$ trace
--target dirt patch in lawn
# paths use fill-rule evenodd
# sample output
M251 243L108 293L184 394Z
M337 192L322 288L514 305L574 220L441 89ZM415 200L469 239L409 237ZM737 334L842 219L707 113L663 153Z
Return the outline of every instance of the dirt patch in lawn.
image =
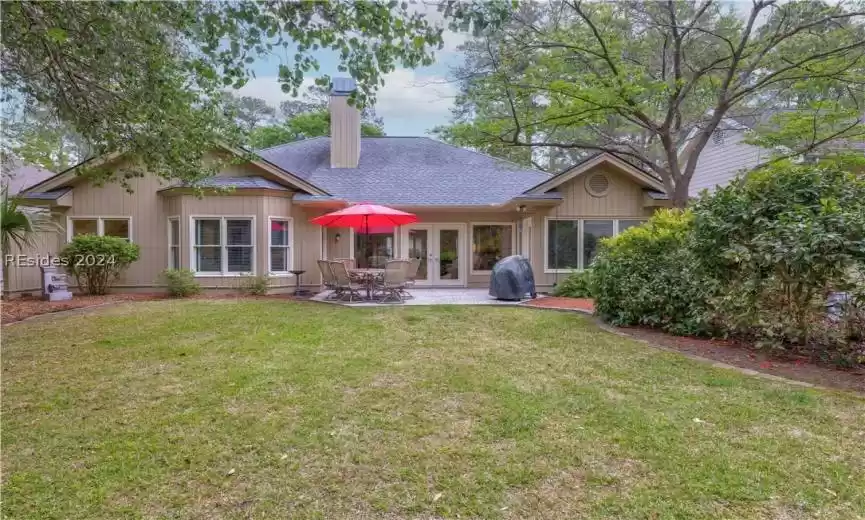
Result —
M865 368L843 370L833 367L814 364L808 358L792 358L780 359L758 350L746 343L726 340L676 336L650 329L635 327L618 327L615 329L625 334L666 348L739 367L822 386L854 391L865 394Z

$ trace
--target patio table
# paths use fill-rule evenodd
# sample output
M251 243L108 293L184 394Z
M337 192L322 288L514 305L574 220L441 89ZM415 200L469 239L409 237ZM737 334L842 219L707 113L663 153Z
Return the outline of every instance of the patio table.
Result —
M348 270L350 277L364 285L366 290L366 299L371 301L372 297L371 293L377 279L381 279L384 273L384 269L370 268L355 268Z

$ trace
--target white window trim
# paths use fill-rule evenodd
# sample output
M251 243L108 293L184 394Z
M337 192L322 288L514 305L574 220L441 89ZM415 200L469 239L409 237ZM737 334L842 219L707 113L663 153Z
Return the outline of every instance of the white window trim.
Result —
M256 215L189 215L189 243L190 247L189 258L189 265L195 277L218 277L222 278L256 276L257 246L256 234L257 236ZM221 255L221 272L199 272L197 269L195 239L195 221L200 219L207 220L220 220L220 246L224 252ZM252 251L252 271L248 272L227 272L227 241L225 220L250 220L252 228L251 232L252 243L251 247Z
M117 216L103 215L93 216L76 215L67 217L67 242L71 241L73 237L73 229L72 224L74 220L97 220L97 236L104 236L104 220L129 220L129 235L128 239L130 243L134 243L133 236L133 220L131 216Z
M509 256L515 254L516 244L516 227L513 222L470 222L469 224L468 243L470 275L486 275L491 274L492 270L474 270L474 249L473 236L475 227L484 226L510 226L511 230L511 251Z
M566 216L552 217L546 216L544 220L543 253L543 271L547 274L567 274L584 270L584 223L586 221L613 221L613 236L619 235L619 220L640 220L645 221L651 217L645 216L636 216L632 217L628 216L611 218L612 217L596 216L576 217ZM578 221L578 248L580 252L577 269L553 269L549 268L549 221Z
M269 275L277 277L290 277L295 276L289 272L294 269L294 231L293 218L289 217L275 216L268 216L267 259ZM283 221L287 221L288 225L288 244L285 246L272 246L272 220ZM271 270L271 247L283 247L288 250L287 263L287 270L283 271L275 271Z
M176 215L167 217L166 231L167 243L167 261L166 266L170 269L182 269L181 264L171 268L172 258L171 227L172 221L178 221L178 235L177 239L178 245L178 258L179 262L181 258L181 235L180 216Z

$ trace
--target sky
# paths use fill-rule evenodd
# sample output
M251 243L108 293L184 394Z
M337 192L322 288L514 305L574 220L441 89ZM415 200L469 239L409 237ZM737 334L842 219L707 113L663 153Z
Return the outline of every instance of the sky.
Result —
M462 55L456 48L469 37L466 33L444 32L444 49L435 52L436 63L431 66L414 69L397 67L394 71L385 75L385 85L378 90L375 110L377 115L383 118L385 134L395 136L425 136L434 127L448 122L456 93L456 85L448 80L449 68L462 63ZM277 71L283 56L273 55L265 59L260 59L251 65L256 75L243 87L234 93L239 96L251 96L263 99L277 109L281 101L292 99L289 95L282 92L277 77ZM339 63L338 57L334 52L324 50L311 53L319 62L321 74L328 74L332 77L345 76L336 69ZM300 91L304 91L307 85L313 85L315 76L307 76ZM427 15L435 22L438 17L434 12ZM285 63L290 63L292 53L286 56Z

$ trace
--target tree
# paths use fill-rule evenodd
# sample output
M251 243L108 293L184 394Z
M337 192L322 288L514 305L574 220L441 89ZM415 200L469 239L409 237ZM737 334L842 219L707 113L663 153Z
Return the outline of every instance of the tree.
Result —
M122 180L151 171L165 177L193 181L214 173L219 165L205 163L204 156L214 141L241 143L242 135L221 104L223 87L241 88L253 72L250 68L256 58L278 49L292 58L278 66L282 91L296 94L305 74L319 67L311 52L325 48L339 53L340 68L359 81L359 90L352 99L361 106L372 104L383 75L399 64L411 67L432 63L432 49L442 44L441 28L433 26L421 14L409 12L407 4L367 2L262 2L225 0L212 2L3 2L0 6L2 41L0 64L5 101L15 100L39 105L87 141L94 155L121 150L131 161L119 173ZM108 178L114 171L94 167L84 170L98 178ZM330 79L323 75L319 80L325 85Z
M715 130L728 118L739 115L776 113L767 119L753 141L783 150L778 159L808 152L833 141L865 139L865 12L861 5L812 1L776 2L772 0L755 0L745 13L710 0L693 1L593 3L563 1L512 10L510 22L486 34L478 43L491 42L487 60L467 64L474 73L466 76L462 91L464 115L457 114L452 125L436 132L447 139L493 151L524 147L533 151L524 160L550 159L549 151L607 151L657 174L677 207L687 204L689 184L701 154Z
M326 109L297 114L278 125L261 126L251 132L249 145L256 150L303 139L329 135L330 129L330 113ZM361 135L367 137L376 137L385 135L383 129L379 124L361 121Z
M243 131L249 133L262 124L272 121L276 115L276 109L268 104L264 99L257 98L249 96L238 97L229 92L226 92L224 102L229 115L237 121Z

